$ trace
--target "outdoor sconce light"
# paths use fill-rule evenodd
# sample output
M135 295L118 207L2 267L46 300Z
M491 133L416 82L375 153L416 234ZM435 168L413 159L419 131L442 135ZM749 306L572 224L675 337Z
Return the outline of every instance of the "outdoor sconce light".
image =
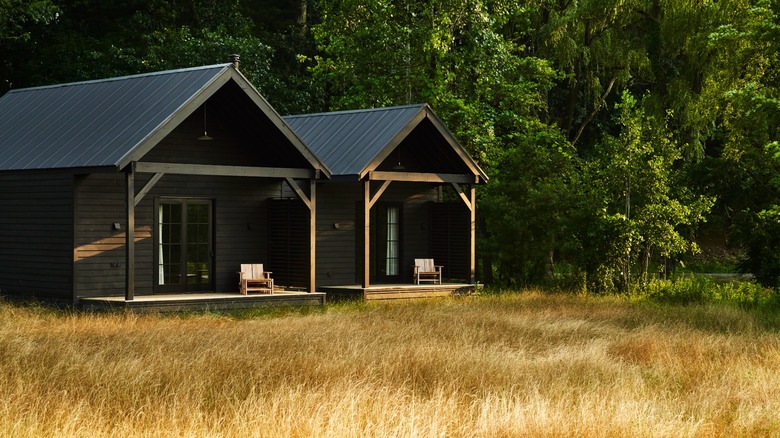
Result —
M113 230L121 230L121 224L118 222L114 222L112 225Z
M354 222L350 221L346 221L344 222L338 222L334 223L334 229L339 230L353 230L354 228Z

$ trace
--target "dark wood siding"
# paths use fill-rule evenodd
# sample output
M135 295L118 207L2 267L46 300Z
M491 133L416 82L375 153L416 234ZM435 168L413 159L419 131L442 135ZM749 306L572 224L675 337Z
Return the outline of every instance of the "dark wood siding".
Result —
M73 242L73 175L35 174L0 175L0 289L5 293L68 301L72 300Z
M356 213L363 198L362 183L349 183L335 182L318 185L317 220L317 286L346 285L355 284L358 267L357 233L361 232L362 220ZM380 202L392 202L403 203L403 244L402 281L411 282L413 258L429 257L428 238L428 202L436 200L437 192L435 185L429 184L394 182L390 186L380 198ZM380 182L374 182L371 189L379 187Z
M237 291L237 272L241 263L267 263L267 199L281 196L280 182L267 179L165 175L136 207L136 295L153 293L155 277L154 254L154 199L163 197L211 199L214 204L215 240L214 291ZM91 175L79 181L77 237L77 294L82 297L118 295L124 294L124 244L126 223L123 190L125 177L121 174ZM136 190L140 190L150 175L137 175ZM113 222L121 223L121 230L112 230Z
M356 218L356 203L362 199L362 186L357 183L328 183L318 185L317 198L317 258L316 262L317 276L317 286L354 284L356 273L356 248L355 231L362 225Z
M78 297L112 295L124 295L125 277L125 244L126 216L124 192L125 183L124 174L93 174L76 177L76 226L75 249L76 293ZM151 225L148 215L138 208L136 212L136 260L145 260L151 256L151 249L143 244L151 238ZM137 289L143 289L149 285L149 281L144 282L142 278L137 277ZM114 230L114 223L120 224L119 230Z

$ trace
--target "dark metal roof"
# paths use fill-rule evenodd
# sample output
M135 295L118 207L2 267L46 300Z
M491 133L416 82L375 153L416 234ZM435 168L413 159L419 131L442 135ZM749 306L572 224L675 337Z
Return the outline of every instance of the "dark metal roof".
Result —
M319 158L330 168L334 175L359 175L414 118L426 105L414 105L384 108L288 116L283 118Z
M240 72L231 64L215 65L51 86L14 90L0 98L0 171L12 171L101 168L119 170L133 161L137 161L197 108L213 96L230 81L234 82L266 118L264 126L277 130L313 169L321 171L323 176L330 177L330 170L318 159Z
M50 169L119 166L123 158L167 121L174 114L209 84L228 69L230 64L216 65L91 81L25 89L12 90L0 99L0 170Z
M487 181L487 176L457 142L427 104L416 104L403 106L287 116L283 118L307 145L330 169L334 175L363 177L365 173L372 170L391 153L394 148L419 125L421 121L427 119L435 126L439 134L453 149L458 159L483 181Z

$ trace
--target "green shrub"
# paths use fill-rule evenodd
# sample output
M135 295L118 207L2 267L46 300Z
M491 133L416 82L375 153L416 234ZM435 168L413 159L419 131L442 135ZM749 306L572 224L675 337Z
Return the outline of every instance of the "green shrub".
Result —
M780 308L780 296L775 290L766 288L751 281L739 280L718 281L706 276L678 277L672 280L653 280L644 290L633 293L637 296L656 302L685 305L695 304L718 303L735 305L741 308Z

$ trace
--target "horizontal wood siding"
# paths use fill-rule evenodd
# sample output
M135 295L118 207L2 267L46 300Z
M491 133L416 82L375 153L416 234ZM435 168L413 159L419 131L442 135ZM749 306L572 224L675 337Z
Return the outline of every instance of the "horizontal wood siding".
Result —
M73 263L73 176L56 174L11 174L0 176L0 290L4 293L67 301L72 301Z
M325 183L318 186L317 190L316 267L317 272L316 279L317 286L354 284L356 275L356 232L362 225L356 218L356 204L362 200L362 186L357 183Z
M280 181L253 178L199 177L180 175L165 175L136 207L136 295L153 294L155 277L154 254L155 200L164 197L210 199L214 204L215 240L214 290L219 291L238 291L238 272L240 263L264 263L267 256L266 228L267 224L267 199L281 196ZM124 174L91 175L80 181L78 201L79 207L77 250L78 294L83 297L124 295L124 246L126 223L124 200ZM136 176L136 193L144 186L150 175L140 174ZM121 223L121 230L112 230L113 222Z
M125 233L127 225L125 199L125 175L120 173L83 175L76 179L76 236L75 240L76 292L78 297L113 295L125 295ZM151 239L152 228L149 213L137 208L136 213L136 260L140 262L151 257L151 246L147 244ZM149 288L150 280L138 277L136 279L138 289ZM114 223L121 225L119 230L114 230Z
M361 219L356 215L357 207L363 198L362 183L337 183L324 183L318 187L317 218L317 286L326 286L352 284L356 283L357 266L356 237L362 226ZM399 202L403 204L403 246L402 277L405 282L411 282L413 258L426 257L428 253L428 216L427 203L437 199L436 185L430 184L393 182L381 196L379 202ZM381 183L373 182L372 191L379 187Z

